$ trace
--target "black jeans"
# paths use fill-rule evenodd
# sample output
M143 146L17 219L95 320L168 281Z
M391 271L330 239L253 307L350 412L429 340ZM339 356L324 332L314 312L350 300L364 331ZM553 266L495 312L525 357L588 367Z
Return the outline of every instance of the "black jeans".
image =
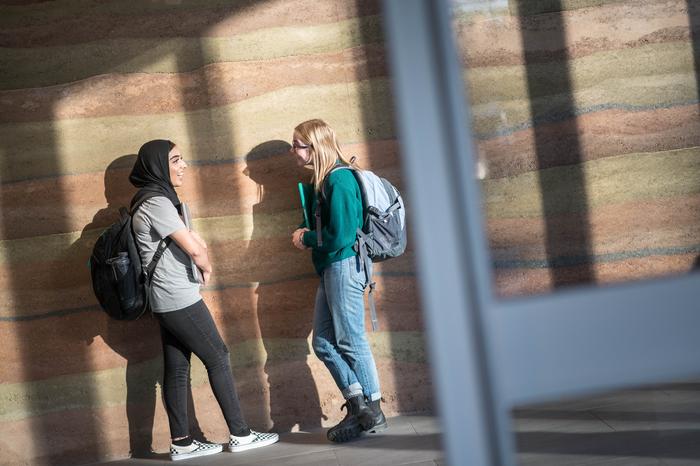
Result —
M163 395L168 416L172 439L189 436L188 407L188 390L190 382L190 360L192 352L202 360L207 370L210 384L231 433L235 435L246 435L249 431L242 415L230 365L229 352L217 329L205 302L201 300L195 304L179 310L163 313L155 313L160 323L164 357Z

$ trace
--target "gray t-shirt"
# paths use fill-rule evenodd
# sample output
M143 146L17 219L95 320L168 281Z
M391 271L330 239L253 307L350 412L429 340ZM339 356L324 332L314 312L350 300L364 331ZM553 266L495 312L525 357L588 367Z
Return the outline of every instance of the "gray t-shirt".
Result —
M191 267L191 260L187 254L173 242L165 251L157 265L152 280L152 285L150 301L152 311L157 313L168 312L184 308L193 304L202 299L199 291L200 285L193 279ZM140 206L133 218L133 227L142 262L145 266L149 264L161 240L174 232L186 228L173 203L165 197L158 196L149 199Z

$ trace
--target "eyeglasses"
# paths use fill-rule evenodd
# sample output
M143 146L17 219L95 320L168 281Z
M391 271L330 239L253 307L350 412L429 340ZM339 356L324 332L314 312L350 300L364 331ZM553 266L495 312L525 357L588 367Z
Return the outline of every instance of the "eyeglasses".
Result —
M299 144L295 141L293 142L292 143L292 148L295 149L307 149L312 146L310 145L305 145Z

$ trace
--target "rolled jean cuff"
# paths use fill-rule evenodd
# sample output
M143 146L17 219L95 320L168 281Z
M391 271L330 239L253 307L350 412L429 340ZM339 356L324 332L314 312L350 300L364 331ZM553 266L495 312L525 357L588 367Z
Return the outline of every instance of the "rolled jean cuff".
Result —
M363 393L362 386L358 383L354 383L342 390L342 394L345 399L348 399L355 396L364 394Z
M369 401L373 401L380 400L381 398L381 393L379 392L374 392L376 393L372 393L369 397Z

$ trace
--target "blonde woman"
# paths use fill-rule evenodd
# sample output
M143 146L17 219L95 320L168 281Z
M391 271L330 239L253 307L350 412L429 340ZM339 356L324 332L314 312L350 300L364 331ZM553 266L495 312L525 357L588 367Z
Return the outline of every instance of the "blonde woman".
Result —
M320 278L315 304L312 345L316 355L327 367L346 401L342 408L347 408L347 414L342 421L327 432L328 439L335 442L345 442L366 433L387 429L387 422L380 406L381 395L376 365L366 336L364 312L364 292L367 282L363 262L353 248L357 230L363 224L363 212L360 188L351 170L338 168L347 167L358 169L353 160L347 159L342 152L333 129L322 120L314 119L299 124L294 131L291 151L298 164L312 169L312 189L307 190L308 195L305 204L309 209L307 216L313 224L306 228L299 228L292 235L292 242L299 250L311 249L312 262Z

